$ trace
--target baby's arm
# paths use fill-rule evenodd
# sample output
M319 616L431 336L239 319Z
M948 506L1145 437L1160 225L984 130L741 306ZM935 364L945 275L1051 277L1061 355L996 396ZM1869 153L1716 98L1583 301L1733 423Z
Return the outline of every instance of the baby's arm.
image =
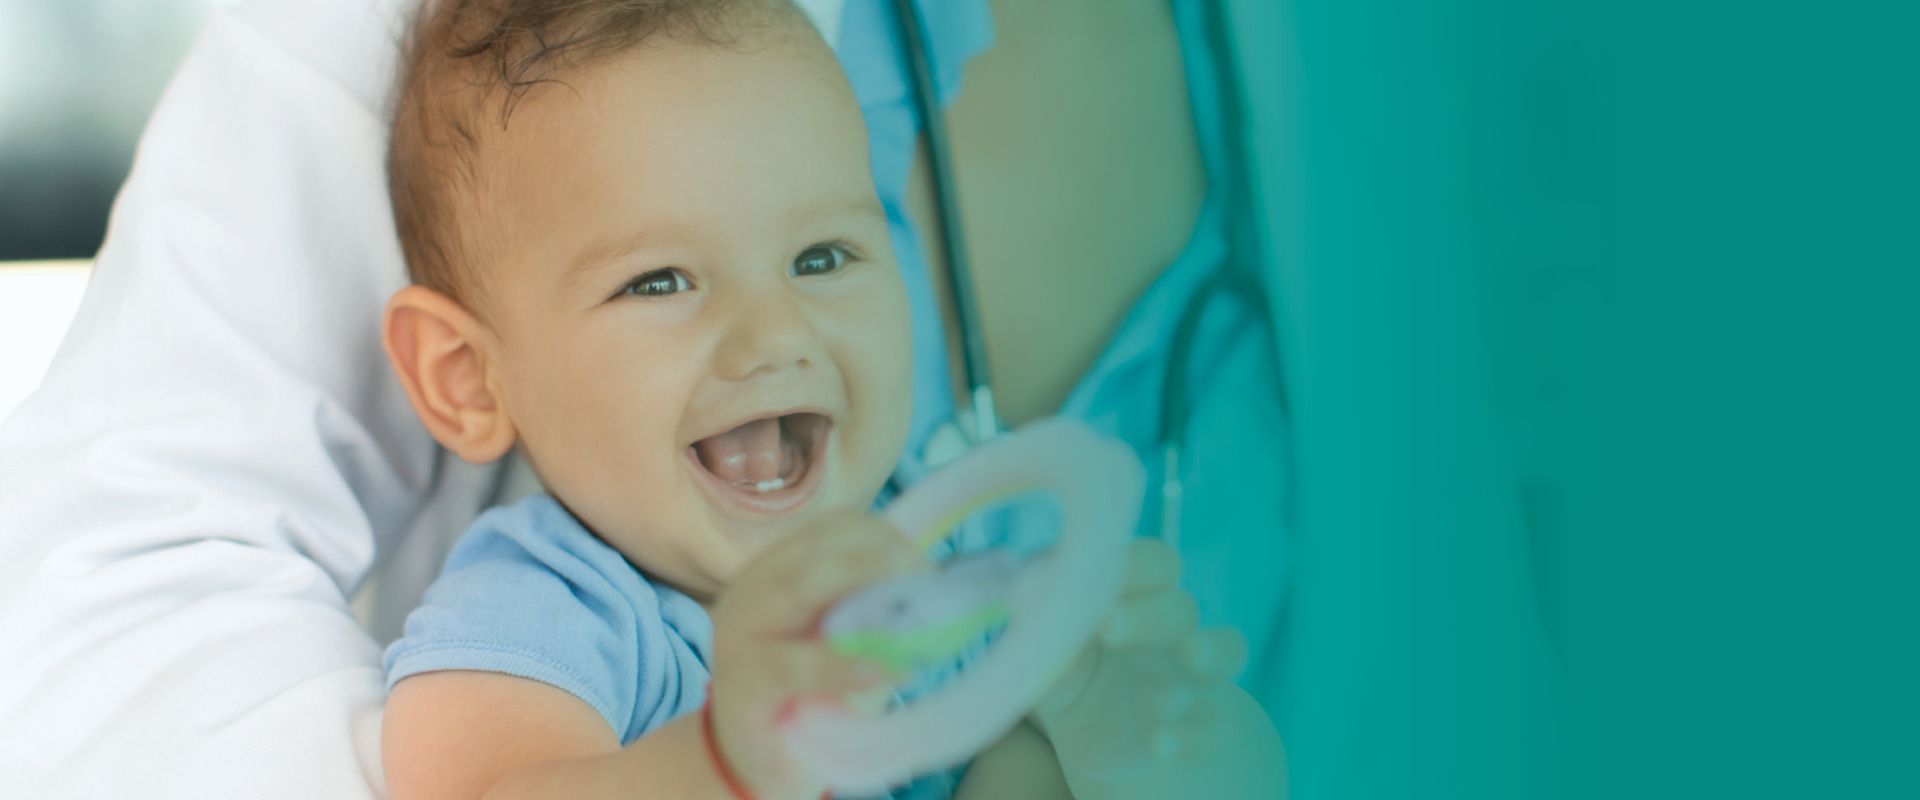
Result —
M591 706L569 693L540 682L502 674L470 671L447 671L414 675L398 682L389 698L383 728L382 752L390 794L396 800L544 797L633 797L640 789L669 797L726 798L725 790L705 751L697 715L684 716L654 730L622 749L612 729Z
M705 730L701 714L688 714L647 732L623 748L599 712L573 694L534 680L474 671L422 672L396 682L384 721L383 758L394 800L497 797L631 798L638 792L673 798L732 798L720 771L721 765L758 799L819 798L823 783L787 756L776 728L779 716L795 699L836 697L886 684L891 677L879 668L834 654L812 631L824 608L853 588L923 563L903 537L875 519L852 513L828 515L768 548L735 576L713 611L712 730Z

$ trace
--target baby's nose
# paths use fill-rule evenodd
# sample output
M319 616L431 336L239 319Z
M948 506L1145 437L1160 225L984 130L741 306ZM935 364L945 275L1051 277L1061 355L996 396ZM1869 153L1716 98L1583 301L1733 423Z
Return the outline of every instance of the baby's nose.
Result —
M817 357L817 334L811 318L800 305L784 298L768 298L741 306L736 313L718 354L718 373L726 380L746 380L762 374L810 366Z

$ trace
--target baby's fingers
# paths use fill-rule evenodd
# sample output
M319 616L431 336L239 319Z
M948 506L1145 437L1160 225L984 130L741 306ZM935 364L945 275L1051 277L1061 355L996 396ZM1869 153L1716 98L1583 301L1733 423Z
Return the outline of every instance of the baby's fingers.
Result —
M1157 713L1151 724L1148 755L1160 759L1190 755L1191 748L1205 745L1217 736L1221 686L1200 685L1189 682L1171 682L1159 688L1152 696L1153 707Z
M792 643L766 649L759 655L766 660L767 679L779 688L778 693L791 698L839 698L887 686L898 677L883 667L870 661L842 656L817 643Z
M851 590L884 577L926 566L926 562L905 538L882 521L863 514L850 512L824 515L805 530L772 546L741 571L721 605L728 616L751 621L751 627L766 632L808 633L824 607Z
M1102 627L1099 639L1104 646L1116 648L1137 647L1161 647L1170 648L1180 645L1194 630L1197 624L1197 608L1192 598L1184 592L1169 588L1141 595L1125 597L1119 602Z
M1123 584L1122 595L1127 596L1152 592L1176 585L1180 569L1178 554L1165 542L1157 539L1135 539L1129 546L1127 571Z
M1236 629L1223 627L1196 631L1180 645L1179 661L1189 674L1197 679L1213 681L1233 681L1245 667L1248 659L1248 647L1244 637Z

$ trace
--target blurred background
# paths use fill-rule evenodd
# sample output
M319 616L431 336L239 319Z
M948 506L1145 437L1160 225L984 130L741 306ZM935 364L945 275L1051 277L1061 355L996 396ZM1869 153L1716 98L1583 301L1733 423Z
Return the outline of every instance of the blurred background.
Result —
M12 190L0 194L0 261L91 258L100 242L112 198L130 165L138 135L171 74L211 8L231 4L231 0L8 0L0 5L0 184Z
M114 195L128 171L142 127L209 10L236 0L0 0L0 418L4 418L37 384L73 314L86 281L86 266L101 244Z

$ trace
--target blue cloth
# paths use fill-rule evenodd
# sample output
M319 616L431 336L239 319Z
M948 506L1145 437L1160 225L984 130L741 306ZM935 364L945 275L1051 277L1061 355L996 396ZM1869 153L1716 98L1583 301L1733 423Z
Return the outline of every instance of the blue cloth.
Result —
M408 676L434 671L469 670L503 673L546 683L578 697L599 713L624 744L701 706L710 676L713 625L706 611L684 594L649 580L617 551L593 535L551 496L537 495L484 513L456 544L445 567L384 657L389 687ZM949 798L961 772L924 775L889 796L906 800Z
M684 594L646 579L617 551L588 532L564 507L547 495L538 495L484 513L455 545L442 571L385 655L389 686L409 675L440 670L474 670L505 673L547 683L581 698L603 717L624 744L682 714L700 708L710 674L712 626L706 611Z
M1282 622L1284 579L1282 423L1274 343L1256 313L1228 293L1209 297L1185 382L1195 402L1184 439L1184 498L1177 548L1183 560L1184 588L1195 596L1203 624L1233 626L1249 638L1251 666L1241 683L1270 709L1278 707L1278 629ZM1057 413L1076 418L1131 445L1149 468L1149 491L1138 534L1157 535L1161 510L1155 488L1164 476L1157 448L1163 385L1174 328L1201 286L1228 258L1227 159L1219 91L1203 23L1204 0L1174 0L1173 5L1209 190L1190 242L1135 303ZM868 125L873 171L908 290L912 318L914 402L907 452L894 475L895 486L909 487L931 471L919 457L931 433L954 413L944 324L920 240L907 211L907 179L919 133L905 56L898 42L892 0L847 0L837 49ZM960 94L967 61L993 44L993 22L983 0L919 0L927 23L936 92L944 105ZM1010 537L1005 523L969 529L962 547L990 546Z

